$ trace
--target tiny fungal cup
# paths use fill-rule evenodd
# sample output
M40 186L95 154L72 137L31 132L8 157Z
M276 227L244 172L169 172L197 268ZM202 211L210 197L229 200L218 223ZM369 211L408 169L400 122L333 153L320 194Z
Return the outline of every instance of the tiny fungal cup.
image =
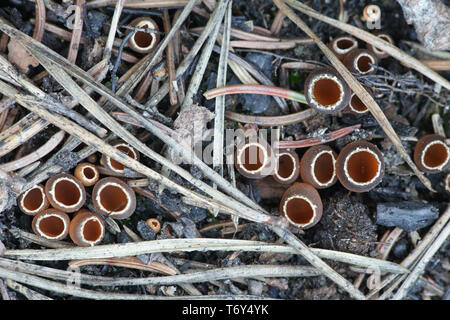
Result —
M296 182L290 187L284 193L280 203L280 213L285 216L290 223L297 227L305 229L309 228L318 223L322 216L323 206L319 193L314 187L306 183L300 183Z
M300 162L297 153L294 151L280 151L276 156L278 161L277 162L277 167L273 174L273 178L277 181L282 184L290 184L297 180L299 173L299 166Z
M88 210L82 209L76 213L70 223L69 228L69 235L73 242L77 245L83 247L87 247L96 245L100 243L104 237L105 233L105 229L104 222L97 216Z
M377 58L378 59L383 59L388 57L390 55L389 54L382 50L377 48L371 44L370 43L366 43L366 46L368 50L374 54ZM390 44L394 44L392 37L385 33L377 33L376 36L390 43Z
M32 221L32 228L35 234L36 234L50 240L60 240L64 239L67 235L69 231L70 218L67 214L56 209L52 208L43 211L35 215Z
M119 174L123 174L124 172L125 166L106 155L102 155L101 160L100 158L100 163L108 169L115 173ZM127 144L123 142L119 141L114 141L111 145L123 153L124 153L135 160L139 161L140 156L138 152L133 148Z
M302 180L307 183L318 189L328 188L335 184L337 180L336 169L336 162L337 154L331 147L324 145L317 145L309 148L302 157L300 164L300 172Z
M415 147L414 152L414 160L419 169L427 173L437 173L442 171L449 165L450 161L450 149L447 145L445 141L444 137L436 134L431 134L423 137L418 141Z
M94 164L86 162L80 164L75 168L74 175L85 187L92 186L99 180L99 172L97 168Z
M159 43L160 37L159 33L153 32L137 31L129 40L129 45L131 49L139 53L147 54L153 51ZM150 29L155 31L159 31L157 23L152 19L148 17L141 17L137 18L130 22L130 26L137 28L144 29Z
M380 183L384 175L385 166L383 157L379 149L373 144L363 140L361 140L347 144L339 154L336 161L336 167L338 179L345 188L351 191L358 192L365 192L370 190Z
M337 57L341 60L350 52L353 50L358 48L358 44L357 40L352 37L346 36L342 36L334 38L331 42L330 41L329 47Z
M348 111L353 114L359 116L365 115L369 113L370 111L365 104L361 101L357 95L353 92L350 99L348 106ZM365 87L365 88L372 97L373 93L372 89Z
M257 139L251 139L251 141L242 143L237 146L235 154L235 167L241 175L248 178L259 179L269 175L273 174L275 161L271 148L265 140L259 138Z
M161 225L159 221L155 218L150 218L146 220L146 224L153 230L155 234L159 232L161 228Z
M108 177L99 180L95 185L92 192L92 201L96 210L103 215L116 219L125 219L131 216L134 212L136 208L136 198L134 190L121 180L114 177Z
M367 5L363 10L363 16L365 20L370 22L374 22L378 21L381 17L381 10L379 6L378 5L370 4L372 5Z
M376 70L369 64L376 65L377 63L377 59L373 53L367 50L363 49L356 49L347 54L343 61L344 65L348 68L350 72L359 74L360 75L366 75L374 72Z
M45 192L48 200L53 207L61 211L70 213L79 210L84 204L86 200L86 194L85 189L81 182L72 175L68 174L58 174L48 179L45 185Z
M350 98L350 90L348 86L339 74L333 69L319 69L310 73L306 79L304 88L305 96L309 106L318 111L333 114L339 112L347 106Z
M21 211L26 214L33 216L41 212L49 207L49 202L45 193L44 186L39 184L22 193L18 198L18 206Z

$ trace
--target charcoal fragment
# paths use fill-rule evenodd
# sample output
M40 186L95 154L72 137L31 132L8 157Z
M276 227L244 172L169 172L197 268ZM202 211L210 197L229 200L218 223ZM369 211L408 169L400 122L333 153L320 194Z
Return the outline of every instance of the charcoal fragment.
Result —
M379 203L377 206L377 210L376 223L380 225L392 227L395 226L400 228L408 232L410 232L429 226L432 222L438 218L438 210L434 205L418 202L403 201L399 202L393 202Z
M155 233L152 228L148 226L148 225L145 221L141 220L137 222L137 230L142 238L145 240L154 240L156 236Z

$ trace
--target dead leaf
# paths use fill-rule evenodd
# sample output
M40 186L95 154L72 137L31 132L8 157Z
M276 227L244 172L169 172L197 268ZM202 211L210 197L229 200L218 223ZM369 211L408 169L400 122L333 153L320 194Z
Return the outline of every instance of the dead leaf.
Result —
M26 50L18 41L11 39L8 44L8 60L12 63L16 65L23 73L27 73L30 65L36 68L39 64L38 60L29 54Z

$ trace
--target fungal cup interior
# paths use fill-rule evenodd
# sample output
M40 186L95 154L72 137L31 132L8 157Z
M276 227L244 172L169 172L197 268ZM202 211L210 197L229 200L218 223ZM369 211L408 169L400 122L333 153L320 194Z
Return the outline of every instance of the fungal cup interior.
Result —
M314 215L314 210L309 202L301 198L296 197L288 200L285 206L285 212L289 219L296 224L299 224L303 225L309 223L313 219Z
M347 161L347 171L352 180L359 184L367 183L371 181L378 175L380 163L375 155L367 151L362 150L354 153L350 155Z

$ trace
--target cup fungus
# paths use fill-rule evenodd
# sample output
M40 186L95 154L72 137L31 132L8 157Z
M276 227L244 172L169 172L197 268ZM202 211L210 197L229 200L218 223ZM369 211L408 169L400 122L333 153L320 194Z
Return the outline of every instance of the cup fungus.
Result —
M314 187L306 183L300 183L296 182L284 192L279 209L281 214L285 216L290 223L298 227L306 229L311 227L318 223L322 216L323 206L319 193Z
M329 47L337 57L341 60L351 51L358 48L358 44L357 40L352 37L346 36L341 36L335 38L330 42Z
M74 175L85 187L92 186L99 180L99 172L97 168L94 164L85 162L80 164L75 168Z
M367 5L363 10L363 16L366 21L370 22L374 22L378 21L381 17L381 10L379 6L378 5L370 4L371 5Z
M239 173L245 177L250 178L259 179L274 173L274 157L271 148L266 141L261 138L256 140L258 141L243 142L237 146L235 154L235 166Z
M69 235L73 242L77 245L83 247L93 246L99 244L102 240L104 236L105 232L105 228L104 223L100 218L88 210L82 209L75 214L71 221L69 225Z
M161 228L161 225L159 221L155 218L150 218L146 220L146 224L153 230L155 234L159 232Z
M358 192L365 192L370 190L380 183L383 177L385 167L383 157L379 149L373 144L363 140L350 143L344 147L337 157L336 164L337 175L339 180L344 187L351 191Z
M366 43L366 48L371 52L378 58L376 59L383 59L388 57L390 55L389 54L382 50L375 47L371 44L370 43ZM390 43L390 44L394 44L394 42L393 40L388 34L384 33L377 33L376 35L383 40L384 40Z
M324 145L317 145L309 148L302 157L300 164L300 172L302 180L316 188L320 189L327 188L335 184L337 180L336 169L336 162L337 154L331 147Z
M444 137L436 134L431 134L423 137L418 141L415 147L414 152L414 160L419 169L425 172L430 173L437 173L443 171L447 166L450 162L450 148L446 144Z
M147 54L153 51L156 47L160 40L159 30L157 23L152 19L148 17L142 17L134 19L130 22L130 26L141 29L149 29L157 32L153 32L137 31L129 40L129 45L131 49L139 53Z
M86 194L85 189L81 182L72 175L68 174L58 174L48 179L45 185L45 192L49 202L55 208L61 211L66 212L74 212L80 209L84 204L86 200Z
M347 106L350 98L350 90L348 86L339 74L333 69L318 69L309 74L305 82L304 93L309 106L318 111L326 113L337 113Z
M18 206L20 210L24 213L28 215L32 215L33 216L41 212L49 207L49 202L45 193L43 185L39 184L22 193L18 198Z
M128 185L118 178L112 177L108 177L99 180L95 185L92 192L92 201L96 210L103 215L116 219L125 219L131 216L134 212L136 208L136 198L135 193Z
M369 64L376 65L377 63L377 59L375 55L371 52L367 50L363 49L355 49L346 55L343 62L350 72L359 74L360 75L366 75L374 72L376 70Z
M359 98L355 93L352 93L351 96L348 106L348 111L353 114L359 116L361 116L369 113L369 109L367 107ZM370 95L374 95L372 89L365 87L365 88Z
M273 178L280 183L285 184L290 184L297 180L299 173L299 166L300 162L297 153L294 151L280 151L277 155L277 166L275 172L274 170Z
M100 160L100 163L108 169L115 173L119 174L123 174L124 172L125 166L111 158L105 155L104 154ZM119 141L116 141L111 144L113 146L120 151L124 153L130 157L138 161L140 157L138 152L133 148L127 144L123 142Z
M32 228L35 234L39 235L47 239L52 240L60 240L64 239L67 235L69 231L70 218L67 214L56 209L51 208L43 211L35 215L32 221Z

